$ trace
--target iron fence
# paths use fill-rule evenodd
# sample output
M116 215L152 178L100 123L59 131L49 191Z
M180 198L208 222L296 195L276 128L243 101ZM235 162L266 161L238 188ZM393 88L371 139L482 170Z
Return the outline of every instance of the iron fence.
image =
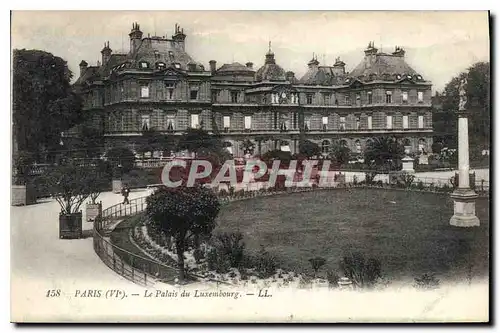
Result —
M107 266L120 275L140 285L149 286L154 285L157 281L168 282L173 282L178 272L177 268L165 264L144 255L138 255L111 243L108 237L116 222L144 211L146 207L146 196L130 200L129 204L120 203L104 209L94 223L93 236L94 251ZM336 180L327 187L318 187L316 183L308 187L269 188L265 187L249 190L241 190L230 193L226 191L217 192L221 204L227 204L231 202L265 196L336 189L342 189L347 187L356 188L374 188L414 190L439 193L451 193L454 189L449 180L441 178L416 178L409 186L401 186L401 183L394 183L379 181L368 183L358 180L356 175L344 175L339 178L337 174ZM489 196L489 183L483 180L476 183L476 192L480 195Z

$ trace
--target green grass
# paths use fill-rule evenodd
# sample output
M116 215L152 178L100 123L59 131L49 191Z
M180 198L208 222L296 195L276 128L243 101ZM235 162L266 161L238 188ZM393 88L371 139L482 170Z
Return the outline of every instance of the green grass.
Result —
M383 273L391 279L410 279L428 272L436 273L438 278L455 280L469 276L471 270L473 276L486 276L488 272L489 232L489 199L477 199L476 212L482 224L477 228L459 228L448 225L453 212L453 203L449 196L440 194L373 189L352 189L345 190L319 191L253 199L232 203L224 207L219 215L217 231L242 231L248 250L258 250L261 244L278 258L281 267L292 270L312 272L308 259L318 256L324 257L327 263L321 271L332 269L341 274L337 264L347 249L364 252L367 257L377 258L381 261Z

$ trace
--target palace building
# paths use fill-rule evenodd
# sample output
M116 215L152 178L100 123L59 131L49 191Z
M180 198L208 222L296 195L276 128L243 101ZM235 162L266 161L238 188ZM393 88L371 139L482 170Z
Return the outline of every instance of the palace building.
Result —
M415 71L405 62L405 51L398 46L392 53L381 53L371 42L366 49L364 59L350 72L346 72L346 64L338 58L332 66L322 64L314 57L306 65L308 70L301 78L279 66L279 57L272 52L270 44L263 66L256 70L251 62L244 64L236 62L219 66L215 60L210 60L208 69L185 52L186 34L177 24L172 38L153 36L144 37L139 25L134 23L130 32L130 51L125 54L113 53L108 42L102 50L102 62L90 67L84 60L80 64L80 75L74 86L84 98L84 108L89 120L94 126L103 130L106 140L106 148L125 145L133 149L137 147L145 130L158 131L166 135L179 136L189 128L201 128L222 136L229 151L236 157L246 154L244 142L251 141L254 145L253 155L276 149L298 153L300 139L307 139L317 143L326 154L335 141L347 146L353 153L362 153L370 139L379 136L394 136L403 141L407 151L417 153L430 152L432 140L431 84L422 74Z

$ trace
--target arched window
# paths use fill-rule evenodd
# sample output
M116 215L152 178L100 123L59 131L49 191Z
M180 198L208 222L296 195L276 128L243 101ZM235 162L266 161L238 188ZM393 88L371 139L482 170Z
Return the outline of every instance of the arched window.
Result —
M166 64L163 62L157 62L156 65L156 69L162 70L166 68Z
M362 149L360 140L356 140L355 143L355 152L359 154L362 152Z
M321 146L322 153L325 154L329 153L330 149L330 141L328 140L323 140Z
M148 69L149 67L149 63L145 61L140 61L139 64L139 68L142 69Z
M347 141L345 140L341 140L340 143L341 146L344 147L348 147Z

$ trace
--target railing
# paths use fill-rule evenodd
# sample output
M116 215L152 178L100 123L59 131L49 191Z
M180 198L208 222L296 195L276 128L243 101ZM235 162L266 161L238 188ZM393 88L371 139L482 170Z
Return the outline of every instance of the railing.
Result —
M121 203L110 207L102 211L101 216L97 218L94 224L93 235L93 241L94 251L107 266L120 275L140 285L147 286L153 285L158 281L171 282L177 274L175 268L163 264L154 259L148 258L146 254L140 255L131 252L111 243L107 238L107 232L111 231L111 225L127 216L132 216L143 211L146 206L146 197L142 197L130 200L130 203L125 205Z
M107 233L113 229L113 224L125 217L133 216L143 211L146 207L146 197L131 199L128 205L120 203L109 207L101 212L100 217L95 219L93 233L93 241L94 251L107 266L120 275L138 284L149 287L159 281L166 282L173 282L177 273L177 268L163 264L157 260L150 258L145 254L138 255L111 243L107 238ZM454 189L449 180L441 178L415 178L411 186L406 187L387 181L378 181L368 184L364 183L354 175L336 174L336 178L331 187L318 187L314 185L310 187L295 187L278 189L264 187L264 182L261 187L257 186L252 190L236 191L232 193L219 191L218 195L221 204L227 204L231 202L265 196L347 188L379 188L399 190L413 190L438 193L451 193ZM476 182L476 192L480 195L489 196L489 182L483 181Z

